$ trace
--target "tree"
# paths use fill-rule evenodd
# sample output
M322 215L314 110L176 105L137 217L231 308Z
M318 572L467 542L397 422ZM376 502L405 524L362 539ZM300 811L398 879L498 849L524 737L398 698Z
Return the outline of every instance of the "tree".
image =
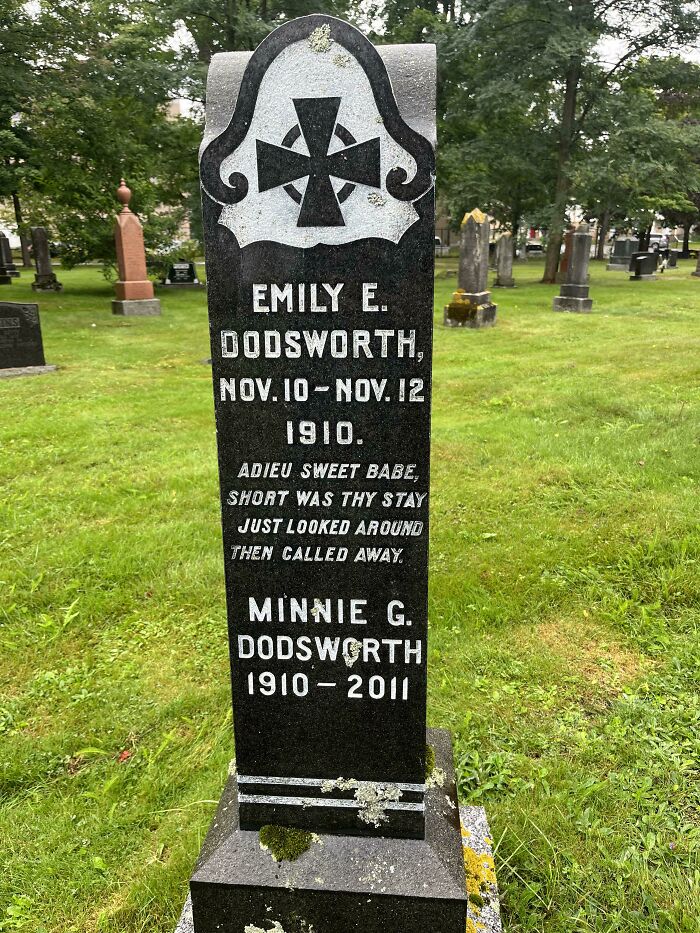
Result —
M549 106L549 127L554 165L549 198L549 232L544 282L555 281L567 209L572 203L577 162L585 154L592 123L603 102L644 55L655 49L670 50L690 43L700 34L700 4L683 0L658 0L654 5L633 0L469 0L456 30L465 56L477 54L491 65L491 78L484 68L480 78L502 89L523 84L532 92L532 106L541 112ZM605 40L613 54L607 62L599 49Z

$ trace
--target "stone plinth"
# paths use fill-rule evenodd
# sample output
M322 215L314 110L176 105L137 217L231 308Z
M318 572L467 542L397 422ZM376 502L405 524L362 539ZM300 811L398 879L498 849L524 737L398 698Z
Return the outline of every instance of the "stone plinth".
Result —
M580 313L589 313L592 308L592 299L589 298L588 273L590 258L591 237L587 224L582 224L574 231L570 231L567 235L569 239L569 261L567 267L567 282L561 286L560 295L553 299L553 310L558 311Z
M696 277L700 277L700 250L698 253L698 258L696 268L691 274Z
M280 929L294 933L311 930L315 933L423 933L434 930L443 933L464 933L468 904L467 881L450 737L444 730L429 730L426 739L435 752L435 764L426 798L425 839L408 839L322 834L311 841L308 850L293 861L276 861L268 850L261 848L259 832L241 830L238 821L238 792L236 776L230 777L191 881L191 923L185 914L178 933L192 928L197 933Z
M487 289L488 277L490 226L487 216L477 208L463 218L461 227L460 246L460 260L458 278L458 288L453 295L452 300L444 309L444 325L450 327L459 327L478 328L495 325L497 307L491 300L490 293Z
M115 284L116 299L112 302L112 309L114 314L154 316L161 313L159 300L154 297L154 288L147 275L145 251L142 226L138 218L129 208L131 193L123 178L117 191L117 196L123 207L116 220L114 232L119 273L119 279Z
M47 229L43 227L31 227L31 232L33 257L36 269L34 281L31 288L36 291L59 291L63 288L52 269Z
M496 251L496 279L493 287L514 288L515 284L513 277L513 239L511 234L507 233L502 235L497 242Z

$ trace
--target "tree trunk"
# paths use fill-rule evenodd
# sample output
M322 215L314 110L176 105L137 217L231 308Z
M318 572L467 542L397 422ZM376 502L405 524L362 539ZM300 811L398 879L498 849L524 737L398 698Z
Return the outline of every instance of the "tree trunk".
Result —
M572 58L569 62L566 77L566 85L559 136L556 183L554 202L551 215L544 274L541 282L549 284L555 283L558 269L570 188L569 168L575 132L576 104L581 71L581 64L579 58Z
M596 259L601 261L605 259L604 249L610 223L610 210L608 206L604 210L598 229L598 240L596 252Z
M17 192L12 192L12 197L14 210L21 250L23 267L28 268L32 266L29 247L29 233L24 224L20 200Z

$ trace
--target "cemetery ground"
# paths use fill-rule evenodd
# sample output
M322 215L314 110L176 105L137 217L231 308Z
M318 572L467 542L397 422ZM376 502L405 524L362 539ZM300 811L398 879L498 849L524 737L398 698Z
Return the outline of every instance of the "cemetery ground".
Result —
M494 289L498 321L491 331L446 330L441 313L455 286L456 259L438 262L434 370L428 721L453 731L462 799L488 807L506 931L695 933L700 926L700 578L700 284L687 261L650 284L592 265L592 315L555 314L550 307L558 288L538 285L542 263L515 264L516 290ZM0 381L0 744L0 930L40 933L115 931L172 933L196 855L223 786L232 747L215 442L204 292L162 292L163 318L125 319L110 314L112 290L95 268L60 273L64 292L38 296L47 362L59 364L58 374ZM5 300L33 301L27 271L0 296Z

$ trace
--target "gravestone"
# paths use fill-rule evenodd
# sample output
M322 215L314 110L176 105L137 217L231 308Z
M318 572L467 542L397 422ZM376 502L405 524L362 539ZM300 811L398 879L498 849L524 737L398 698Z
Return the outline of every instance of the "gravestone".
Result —
M572 237L575 229L571 226L565 233L563 238L564 252L560 259L556 280L559 284L567 282L568 271L573 243Z
M528 262L528 252L527 248L528 242L528 238L525 238L519 248L518 253L518 257L520 261L524 262Z
M496 273L495 287L502 287L511 288L516 286L513 277L513 239L511 234L505 233L498 239L496 250Z
M582 222L576 229L569 232L570 241L569 260L567 271L567 282L561 286L560 295L553 299L553 310L581 313L589 313L592 308L592 299L589 298L588 273L590 259L591 237L588 225Z
M696 266L695 270L691 273L691 275L696 277L700 277L700 250L698 253L698 257Z
M204 286L197 277L195 263L191 261L178 261L170 264L166 275L159 287L190 288L200 288Z
M0 302L0 378L12 376L38 374L56 370L56 366L46 364L44 352L37 304L30 303Z
M0 284L9 284L12 278L19 277L20 274L13 259L10 243L8 237L0 233Z
M286 23L268 36L254 53L217 54L210 65L201 174L237 761L190 883L191 899L178 929L197 933L277 931L288 933L464 932L468 907L450 734L426 729L427 547L434 247L435 49L428 45L375 49L359 31L332 16L312 15Z
M648 252L635 252L630 258L629 270L631 281L656 280L656 273L659 257L657 252L650 251Z
M668 263L667 261L668 268L677 268L678 259L680 250L673 248L668 250Z
M606 271L629 271L630 258L639 248L639 240L636 238L625 236L615 238Z
M61 291L63 287L52 270L49 242L46 227L31 227L32 251L36 271L32 289L36 291Z
M161 313L160 300L154 297L153 283L148 279L142 226L137 216L128 208L132 193L122 178L117 193L117 198L123 206L116 219L114 231L119 277L115 284L116 299L112 301L113 314L135 316L155 316Z
M491 302L490 293L487 289L488 276L490 226L488 217L477 208L463 218L460 234L460 259L458 277L458 289L453 293L452 300L444 309L444 325L451 327L462 327L477 328L495 325L497 306Z

